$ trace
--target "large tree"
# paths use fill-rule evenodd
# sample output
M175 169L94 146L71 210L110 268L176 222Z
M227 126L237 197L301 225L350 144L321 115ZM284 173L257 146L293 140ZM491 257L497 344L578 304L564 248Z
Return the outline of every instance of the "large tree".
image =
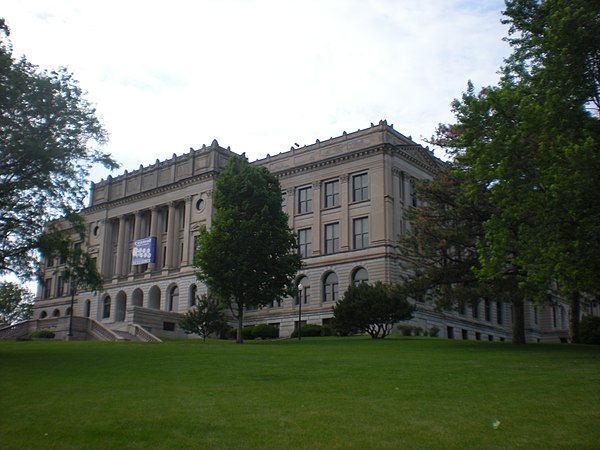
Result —
M33 295L26 287L14 282L4 281L0 283L0 326L7 325L26 320L31 318L33 302Z
M518 286L520 272L507 263L503 268L503 275L490 279L479 277L478 272L481 268L478 251L485 241L484 223L490 218L493 208L486 190L480 189L454 164L450 163L431 180L420 180L416 186L420 206L406 212L411 225L408 233L400 238L400 251L405 262L406 276L404 280L404 290L416 300L432 302L439 310L460 310L469 305L475 308L482 299L512 303L514 315L512 334L513 343L525 343L523 292Z
M213 197L215 212L210 230L202 229L198 239L194 262L198 270L198 277L207 284L213 294L230 307L238 322L237 343L243 343L243 320L245 307L262 307L293 292L293 280L301 265L301 260L298 254L295 234L289 228L287 215L283 212L281 202L281 188L277 178L265 168L252 166L245 158L236 156L231 158L218 179Z
M477 94L471 84L462 98L452 104L457 123L440 127L436 141L450 150L457 173L468 179L466 196L473 199L484 190L492 205L491 214L483 223L484 238L477 244L478 266L475 270L480 280L495 280L516 275L517 286L528 299L543 301L551 290L572 303L571 338L576 343L580 295L597 293L600 289L597 274L600 268L600 239L596 230L600 219L600 125L598 118L600 75L600 3L583 0L507 0L505 23L510 25L508 41L514 48L502 69L502 77L497 86L484 88Z
M40 240L44 234L44 224L53 219L65 216L82 207L87 191L87 180L91 166L100 163L109 169L118 166L110 156L97 148L107 140L107 134L98 120L94 109L71 74L64 67L53 71L41 70L23 57L18 59L13 56L8 27L0 17L0 276L10 272L27 279L35 273L36 252L41 244ZM48 252L51 239L43 244Z

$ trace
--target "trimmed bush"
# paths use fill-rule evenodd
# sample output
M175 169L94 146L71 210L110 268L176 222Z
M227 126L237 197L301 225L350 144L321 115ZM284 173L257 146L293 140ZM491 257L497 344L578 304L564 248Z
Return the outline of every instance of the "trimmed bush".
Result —
M406 325L402 324L401 325L397 325L397 329L400 331L403 336L411 336L413 331L414 327L410 325Z
M256 339L275 339L279 337L279 329L275 326L268 324L258 324L253 327L252 332L252 336Z
M432 326L429 330L429 336L434 337L438 337L439 335L440 329L436 326Z
M47 329L43 329L39 330L32 331L29 336L32 338L45 339L54 339L56 334L52 331Z
M421 336L421 335L423 332L423 328L419 326L415 326L413 329L414 335L417 336Z
M323 326L316 324L306 324L301 327L301 337L317 337L323 335ZM298 333L295 329L291 336L293 338L298 337Z
M600 345L600 317L594 316L585 316L581 319L580 326L580 337L581 343L586 344Z

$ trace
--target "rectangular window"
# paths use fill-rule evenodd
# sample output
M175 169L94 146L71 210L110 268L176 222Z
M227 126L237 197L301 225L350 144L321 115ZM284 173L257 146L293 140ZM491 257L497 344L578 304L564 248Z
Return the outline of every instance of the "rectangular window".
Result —
M334 223L332 224L325 225L325 253L330 254L335 253L339 251L339 223Z
M484 304L485 316L485 320L489 322L490 320L491 322L491 304L490 300L485 300Z
M410 199L409 199L411 207L416 207L418 206L418 202L416 192L415 182L412 178L409 183L409 191Z
M48 259L47 257L47 267L53 267L54 265L54 259L53 257L49 257Z
M362 218L354 219L353 222L353 249L360 249L368 247L369 242L368 229L368 220L367 216Z
M478 317L479 319L479 301L475 301L472 306L472 317L477 319Z
M503 323L503 311L502 302L497 301L496 304L496 317L498 325Z
M48 278L45 280L44 287L44 298L47 299L51 297L52 295L52 278Z
M368 200L368 173L363 173L365 174L354 175L352 179L353 187L353 201L356 202Z
M298 213L301 214L312 212L312 187L307 187L298 189Z
M324 202L325 208L328 208L340 205L339 204L339 179L334 181L326 182L324 186L326 188L324 189L325 195Z
M56 297L61 297L63 294L64 284L64 280L62 276L59 276L57 279L56 290Z
M303 259L312 256L312 228L304 229L298 231L299 253Z

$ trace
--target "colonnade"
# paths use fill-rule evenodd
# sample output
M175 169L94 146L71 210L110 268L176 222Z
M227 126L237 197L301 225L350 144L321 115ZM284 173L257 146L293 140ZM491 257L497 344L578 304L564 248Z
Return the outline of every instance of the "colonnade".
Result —
M173 201L166 204L154 206L108 219L104 238L102 272L105 277L114 277L121 278L145 272L153 272L165 269L173 269L190 264L193 259L190 248L192 239L190 231L192 197L188 196L183 200ZM137 265L132 265L132 254L135 241L148 237L156 237L155 256L155 261L147 264Z

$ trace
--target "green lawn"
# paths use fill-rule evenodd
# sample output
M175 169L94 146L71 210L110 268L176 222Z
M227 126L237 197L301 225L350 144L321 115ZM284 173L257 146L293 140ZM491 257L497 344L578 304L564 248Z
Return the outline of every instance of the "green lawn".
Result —
M213 449L384 448L401 449L431 448L450 449L565 448L600 449L600 348L591 346L531 345L516 348L510 344L421 338L394 338L378 341L362 338L317 338L301 340L248 342L241 346L228 341L174 341L158 344L86 342L0 342L0 449Z

